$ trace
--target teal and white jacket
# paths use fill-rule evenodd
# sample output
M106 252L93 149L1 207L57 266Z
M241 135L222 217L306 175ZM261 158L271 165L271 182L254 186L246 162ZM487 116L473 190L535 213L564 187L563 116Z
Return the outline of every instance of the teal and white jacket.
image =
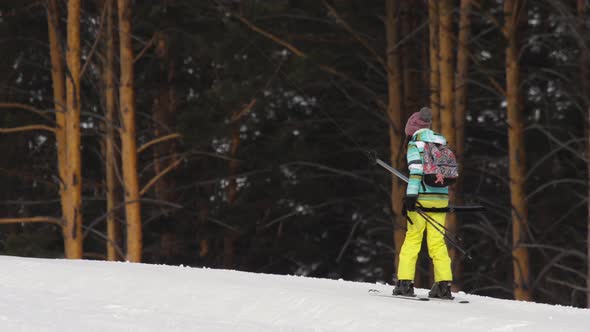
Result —
M429 142L446 145L447 143L446 139L441 135L429 129L424 128L415 132L408 144L407 157L407 161L410 174L408 185L406 191L406 196L419 196L420 200L448 200L448 187L432 187L427 185L422 181L423 175L423 154L425 142Z

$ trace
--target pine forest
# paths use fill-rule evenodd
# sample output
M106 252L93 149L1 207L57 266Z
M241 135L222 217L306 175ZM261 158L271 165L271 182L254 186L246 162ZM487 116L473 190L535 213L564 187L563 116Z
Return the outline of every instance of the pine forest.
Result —
M453 275L453 290L493 297L590 308L590 73L590 3L585 0L310 0L2 0L0 12L0 254L31 257L121 261L189 266L393 284L408 222L404 215L405 181L374 161L378 161L408 176L406 120L425 106L432 110L432 129L445 137L458 161L459 177L449 190L450 203L455 206L483 206L485 211L447 213L445 231ZM430 288L435 278L425 242L416 266L415 287Z

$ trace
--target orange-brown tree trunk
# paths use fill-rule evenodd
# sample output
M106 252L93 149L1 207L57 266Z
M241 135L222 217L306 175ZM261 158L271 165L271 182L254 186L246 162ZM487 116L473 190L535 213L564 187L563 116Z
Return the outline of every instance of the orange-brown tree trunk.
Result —
M402 88L401 84L403 79L400 66L400 56L396 47L395 47L399 41L399 27L398 23L399 15L399 6L398 1L392 0L386 0L386 37L388 85L388 106L387 111L390 122L389 130L390 144L390 157L392 166L397 169L402 169L404 164L405 156L403 152L405 137L403 125L402 108ZM391 204L394 217L394 223L395 265L396 270L399 262L399 253L405 237L406 220L401 216L402 204L402 199L405 193L404 184L398 177L392 175L392 187Z
M466 89L469 64L469 53L468 44L470 37L470 22L471 0L461 0L457 53L457 71L455 85L455 117L456 137L455 152L459 167L459 174L463 174L464 166L464 143L466 104ZM464 176L460 176L457 182L454 186L456 204L461 205L463 202L463 182ZM461 279L462 269L463 265L461 261L455 261L454 277L456 281ZM460 290L460 285L455 282L456 290Z
M122 258L119 252L121 232L120 225L117 220L118 213L116 212L118 203L116 169L116 100L115 75L114 71L115 65L115 56L114 25L114 0L105 0L107 8L106 17L105 46L104 80L105 90L105 104L106 112L105 119L106 123L105 128L106 135L104 144L105 164L105 176L107 217L106 221L107 227L107 260L112 261L122 260Z
M83 257L82 216L81 206L82 202L81 189L82 185L81 170L81 146L80 123L80 74L81 64L80 41L80 0L68 0L67 27L67 47L66 56L69 75L66 80L66 99L65 126L67 146L66 167L64 183L69 200L64 217L63 233L65 242L65 250L66 258L78 259Z
M590 155L590 104L588 101L588 97L590 93L588 81L588 61L589 53L583 38L580 41L580 75L582 102L583 107L587 109L587 132L586 134L588 139L587 148L587 155ZM588 205L587 226L587 257L588 261L587 266L587 290L586 294L587 298L587 307L590 308L590 199ZM577 0L578 22L578 33L583 37L587 32L584 23L586 19L586 0ZM587 166L588 176L588 197L590 198L590 162Z
M60 44L59 29L59 14L57 4L57 0L49 0L47 4L47 14L50 52L50 56L52 68L52 76L53 92L56 126L55 131L57 151L58 171L60 182L59 190L62 214L62 219L67 220L66 213L70 210L69 205L70 201L67 193L65 184L67 163L66 158L65 115L66 105L64 59ZM64 248L67 247L65 236L64 238Z
M440 81L439 58L439 9L439 0L429 0L428 4L429 8L428 14L429 18L429 42L430 82L430 102L433 118L433 130L439 132L441 131L440 122Z
M504 0L504 32L507 40L506 53L506 82L509 149L509 171L512 213L513 248L514 298L518 300L531 300L529 261L529 253L527 248L522 245L526 243L528 228L528 210L525 193L525 182L526 166L524 136L524 118L522 112L520 89L519 46L517 33L520 17L524 9L522 0Z
M454 58L452 17L453 9L453 4L452 0L443 0L439 2L439 18L440 60L439 64L440 74L440 112L441 132L447 140L449 145L454 148L456 135L454 121Z
M461 0L459 28L459 32L457 50L457 72L455 86L455 117L456 137L455 152L459 161L460 173L462 175L463 165L464 141L466 105L466 89L469 66L469 50L468 45L471 34L471 22L470 18L471 6L471 0ZM460 186L456 186L458 189Z
M454 96L454 78L455 72L454 67L453 26L453 0L441 0L439 3L439 29L440 51L440 60L439 64L440 74L440 116L441 132L447 140L449 147L456 148L456 136L454 112L455 105ZM447 214L446 223L450 232L454 233L457 229L455 214ZM454 247L450 247L449 252L453 265L453 270L455 270L457 252ZM452 187L449 193L449 198L452 202L454 198L454 191Z
M137 152L136 139L134 81L133 65L134 59L131 35L131 5L130 0L118 0L119 45L120 49L120 84L119 93L121 117L122 122L120 131L123 175L125 201L127 248L127 260L133 262L140 262L142 257L142 232L141 215L140 194L137 167Z
M207 229L209 212L207 201L203 199L199 199L197 202L198 206L198 217L197 224L200 231L198 235L199 247L199 257L204 258L209 255L210 251L210 246L209 242Z

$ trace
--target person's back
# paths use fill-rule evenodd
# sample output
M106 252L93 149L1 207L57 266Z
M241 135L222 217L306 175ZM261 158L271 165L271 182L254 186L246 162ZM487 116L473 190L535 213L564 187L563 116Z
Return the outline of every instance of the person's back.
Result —
M410 173L409 183L406 192L407 196L419 195L421 200L444 200L448 201L448 187L438 187L430 186L423 181L424 169L424 152L426 143L433 143L442 145L446 145L447 141L442 135L435 132L428 128L423 128L416 131L412 136L407 148L407 154L408 166Z

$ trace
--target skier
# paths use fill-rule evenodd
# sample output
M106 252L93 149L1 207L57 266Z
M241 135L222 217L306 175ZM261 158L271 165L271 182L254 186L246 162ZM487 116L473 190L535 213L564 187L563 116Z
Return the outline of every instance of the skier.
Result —
M425 107L410 116L405 127L405 132L409 139L407 154L407 159L410 175L405 197L403 201L403 214L407 216L408 222L405 239L400 251L397 277L397 281L393 291L393 295L415 296L413 282L415 274L416 262L420 251L425 228L427 233L427 247L434 266L434 283L428 297L448 299L452 299L451 290L452 273L451 268L451 263L444 237L440 231L444 231L444 227L438 227L438 230L421 215L427 213L430 221L434 221L444 226L446 213L416 211L416 208L444 208L448 206L448 186L439 187L427 185L423 180L424 170L424 149L427 142L446 145L446 139L441 135L431 130L432 113L429 108Z

